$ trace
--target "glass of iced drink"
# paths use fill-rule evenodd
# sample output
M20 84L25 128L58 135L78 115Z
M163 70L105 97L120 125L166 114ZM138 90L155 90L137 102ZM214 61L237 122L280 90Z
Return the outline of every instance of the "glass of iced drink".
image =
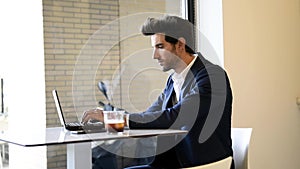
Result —
M104 116L104 120L105 126L107 133L116 133L123 132L124 130L124 111L103 111Z

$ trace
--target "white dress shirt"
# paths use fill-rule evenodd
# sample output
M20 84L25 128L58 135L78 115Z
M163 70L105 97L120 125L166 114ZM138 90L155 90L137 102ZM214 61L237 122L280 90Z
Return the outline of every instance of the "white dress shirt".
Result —
M176 95L176 98L178 102L179 100L180 92L185 79L191 67L194 63L196 59L196 55L194 58L186 68L180 73L179 74L175 72L172 76L172 79L174 83L173 84Z

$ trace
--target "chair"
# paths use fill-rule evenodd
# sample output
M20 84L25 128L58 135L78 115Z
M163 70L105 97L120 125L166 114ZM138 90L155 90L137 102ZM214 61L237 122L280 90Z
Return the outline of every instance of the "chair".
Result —
M0 141L1 148L0 157L0 169L4 168L3 167L3 157L5 156L4 152L5 154L4 146L4 142Z
M183 169L230 169L232 160L232 157L228 157L224 159L216 162L211 163L204 165L194 167L186 168Z
M248 157L248 147L249 145L252 132L252 128L232 128L231 131L232 142L233 148L233 157L235 165L235 169L247 169L249 168Z
M2 155L0 153L0 169L2 169L3 168Z

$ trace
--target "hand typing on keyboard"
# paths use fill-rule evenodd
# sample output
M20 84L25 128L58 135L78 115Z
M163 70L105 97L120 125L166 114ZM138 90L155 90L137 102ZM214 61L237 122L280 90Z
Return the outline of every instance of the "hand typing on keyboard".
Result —
M104 118L103 120L103 110L102 110L98 108L94 109L92 109L84 112L81 123L83 124L92 123L89 121L94 121L103 122Z
M114 105L108 104L103 104L103 108L99 107L85 111L83 115L81 123L84 124L90 123L99 122L103 123L104 119L103 118L103 111L106 110L124 110L119 108L112 106Z

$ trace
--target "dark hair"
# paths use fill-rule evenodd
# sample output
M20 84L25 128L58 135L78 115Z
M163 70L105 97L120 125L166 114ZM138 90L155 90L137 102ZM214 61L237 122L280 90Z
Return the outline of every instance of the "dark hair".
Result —
M185 39L186 41L186 52L193 54L195 53L194 34L194 28L193 24L188 21L176 16L164 15L163 17L159 18L148 18L142 26L141 29L142 34L146 36L153 35L157 33L161 33L165 35L165 40L170 43L172 44L176 44L177 43L179 38L181 37Z

